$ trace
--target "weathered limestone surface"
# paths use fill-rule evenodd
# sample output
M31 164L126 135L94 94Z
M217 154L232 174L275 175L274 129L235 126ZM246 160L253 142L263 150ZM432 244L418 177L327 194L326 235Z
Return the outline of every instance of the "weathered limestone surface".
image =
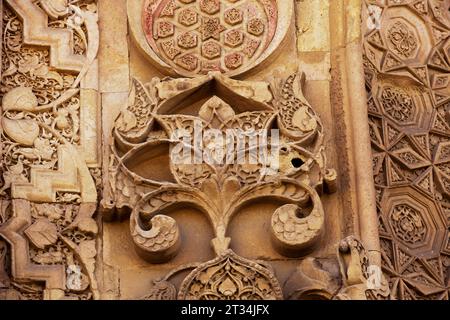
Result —
M0 0L1 30L0 251L0 299L209 299L329 299L448 298L448 267L447 166L449 54L448 1L396 1L396 5L379 1L339 0L84 0L73 2L65 0ZM227 137L233 150L239 148L241 129L270 133L269 140L279 134L279 153L268 162L238 162L239 157L219 143L218 150L234 160L225 164L212 161L179 162L198 155L196 148L181 154L179 139L206 129ZM203 156L214 140L204 136L199 141L203 144ZM253 150L248 139L245 152Z

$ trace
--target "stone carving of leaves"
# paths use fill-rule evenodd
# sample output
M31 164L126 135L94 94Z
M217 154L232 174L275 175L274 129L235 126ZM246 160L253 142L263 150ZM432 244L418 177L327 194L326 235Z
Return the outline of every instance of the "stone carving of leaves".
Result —
M14 141L20 144L28 146L32 146L39 134L39 127L37 123L33 120L27 119L14 120L10 119L4 117L2 120L3 128L6 134Z
M12 63L10 63L10 64L7 70L6 70L2 73L2 77L6 78L7 77L13 75L18 71L16 65Z
M81 26L84 24L85 20L85 15L82 10L78 7L73 5L70 5L70 10L74 13L67 20L67 26L75 31L82 40L85 48L87 48L87 38Z
M50 146L50 142L48 140L39 138L35 140L34 144L35 148L35 152L38 157L44 160L52 160L53 150Z
M133 80L126 107L122 111L119 117L116 121L116 127L119 132L125 134L125 138L136 142L146 138L148 131L148 125L152 122L151 110L153 109L155 97L151 89L147 89L144 85L136 80Z
M247 300L257 300L264 299L269 300L282 298L281 289L271 270L259 264L247 260L236 255L230 250L221 257L219 257L200 266L196 269L183 281L178 295L178 299L194 299L204 300L221 298L238 300L242 299Z
M44 64L40 61L40 57L36 55L31 56L27 56L18 62L18 71L24 74L29 73L32 78L39 77L48 79L52 79L58 82L59 86L63 86L64 82L63 78L59 73L55 71L51 71L48 66Z
M46 217L51 221L55 221L61 218L63 213L62 208L56 205L50 204L38 204L34 206L34 208L33 212L37 213L32 216L36 218L42 217Z
M25 233L33 244L40 249L44 249L48 246L55 244L58 238L58 235L56 226L48 221L47 219L43 218L35 221L35 223L28 228Z
M23 57L23 59L18 62L18 71L25 74L26 73L30 73L32 76L41 74L45 71L40 68L43 66L40 62L38 56L32 55L34 56L27 56ZM35 70L37 70L36 74L35 72Z
M124 110L121 115L117 122L117 127L120 131L127 132L136 127L137 123L137 120L133 113L127 110Z
M15 165L14 165L9 168L9 172L13 175L17 175L17 176L22 174L24 169L23 164L19 162Z
M294 125L304 132L308 132L312 131L316 129L318 125L317 121L314 117L309 114L307 106L303 106L293 114L292 123Z
M36 97L33 93L31 88L27 87L19 87L11 90L3 96L2 103L3 111L15 110L22 111L34 111L38 105L38 101Z
M218 289L220 293L227 297L229 296L233 296L238 290L237 286L235 285L231 279L227 277L226 280L221 283Z

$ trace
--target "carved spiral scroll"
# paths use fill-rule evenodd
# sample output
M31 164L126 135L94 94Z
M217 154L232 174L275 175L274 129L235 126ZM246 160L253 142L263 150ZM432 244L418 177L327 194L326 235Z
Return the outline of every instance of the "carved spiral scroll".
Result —
M313 247L317 240L321 237L324 225L324 211L319 197L315 191L311 190L307 190L310 197L310 202L305 205L293 204L287 204L280 207L274 212L271 221L271 230L272 240L276 248L285 255L290 256L296 256L306 249ZM312 207L311 212L305 217L299 217L299 215L303 215L308 207Z
M318 193L322 190L329 191L335 190L336 172L327 169L325 151L323 144L323 126L320 118L302 94L304 76L298 72L286 78L276 78L270 83L232 80L216 72L192 79L155 79L147 85L133 80L128 103L124 107L116 122L113 134L115 142L112 149L117 167L114 178L115 201L126 204L132 211L130 222L131 233L139 255L150 262L159 263L167 261L174 256L179 248L179 232L176 222L167 215L176 210L188 206L200 211L209 219L215 237L210 241L215 252L219 257L230 248L229 225L245 206L269 200L285 205L276 211L272 219L272 234L275 247L281 254L288 256L299 256L319 241L324 225L324 213ZM181 146L191 150L190 155L196 152L190 142L181 144L172 137L176 129L183 129L189 133L196 133L196 122L201 123L203 130L231 131L237 138L237 133L241 128L270 131L274 125L280 130L280 153L278 175L268 174L267 164L229 163L218 164L189 162L181 164L171 158ZM297 217L296 212L303 212L303 217ZM300 165L294 164L297 159Z
M132 235L137 251L142 254L150 261L154 263L159 263L164 262L174 256L178 251L180 244L180 233L176 221L171 217L163 215L157 215L150 220L151 228L146 230L142 227L140 222L135 215L135 219L131 219L132 229Z
M207 202L200 195L196 195L183 188L175 187L166 187L166 188L152 192L144 196L131 214L130 223L131 235L137 251L140 256L152 263L160 263L168 261L176 255L180 246L180 232L177 223L173 218L162 213L183 205L190 205L204 210L202 211L213 211L214 209L208 206Z

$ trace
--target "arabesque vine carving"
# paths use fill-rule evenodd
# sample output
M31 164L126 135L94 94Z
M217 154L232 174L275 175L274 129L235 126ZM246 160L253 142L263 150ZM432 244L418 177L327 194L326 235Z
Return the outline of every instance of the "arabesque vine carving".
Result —
M277 280L272 271L261 265L238 256L230 250L214 260L203 264L194 270L183 282L179 291L178 298L182 300L217 300L221 299L234 300L269 300L282 299L282 290Z
M94 153L85 157L95 142L96 101L97 87L85 87L86 79L97 77L94 67L99 43L96 2L90 0L76 1L56 1L4 0L2 20L2 76L0 90L2 104L1 131L2 153L1 157L2 177L0 188L2 216L0 220L0 235L8 244L5 249L10 260L11 268L8 272L7 296L24 299L86 299L99 298L95 269L97 223L93 216L96 210L97 194L96 186L90 172L99 166ZM1 264L5 262L3 253Z

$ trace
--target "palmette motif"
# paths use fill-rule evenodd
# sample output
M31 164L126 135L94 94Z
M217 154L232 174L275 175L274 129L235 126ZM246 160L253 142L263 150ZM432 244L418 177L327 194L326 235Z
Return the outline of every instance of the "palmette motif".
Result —
M306 101L301 92L303 77L301 73L292 75L285 79L277 79L272 84L232 80L217 72L193 79L155 79L147 85L133 79L128 105L124 107L113 130L114 143L112 147L110 178L111 198L102 200L106 209L113 213L114 208L131 212L130 221L131 234L138 254L150 262L157 263L166 262L176 255L180 246L179 229L175 220L169 216L170 212L181 206L192 206L207 215L215 234L212 245L219 259L212 264L202 265L191 274L194 278L205 268L211 270L224 263L224 269L243 268L233 267L234 259L240 259L229 249L230 239L226 236L229 223L242 207L248 204L271 199L287 203L275 212L272 221L272 236L275 247L285 255L299 256L320 241L324 226L324 214L319 195L326 189L332 190L336 176L333 170L327 170L323 144L323 129L320 119ZM177 164L170 158L171 152L179 143L171 139L176 129L183 129L187 132L195 132L195 123L200 123L204 129L217 129L223 132L228 129L242 129L269 130L275 127L280 128L281 151L279 173L270 175L268 165L258 164L219 163ZM272 271L264 266L250 263L249 269L259 268L258 274L268 277L261 286L269 290L247 295L245 287L250 284L242 280L246 273L242 270L225 280L221 275L218 280L201 289L201 298L225 297L244 298L283 298ZM193 102L183 103L183 98L186 94L203 99L199 94L205 86L212 88L211 97L195 110L195 114L184 112ZM141 166L151 160L165 161L165 172L156 172ZM186 287L187 292L178 294L179 298L195 297ZM234 107L225 101L243 101ZM303 210L310 211L302 217L295 213ZM227 97L222 94L227 89Z

